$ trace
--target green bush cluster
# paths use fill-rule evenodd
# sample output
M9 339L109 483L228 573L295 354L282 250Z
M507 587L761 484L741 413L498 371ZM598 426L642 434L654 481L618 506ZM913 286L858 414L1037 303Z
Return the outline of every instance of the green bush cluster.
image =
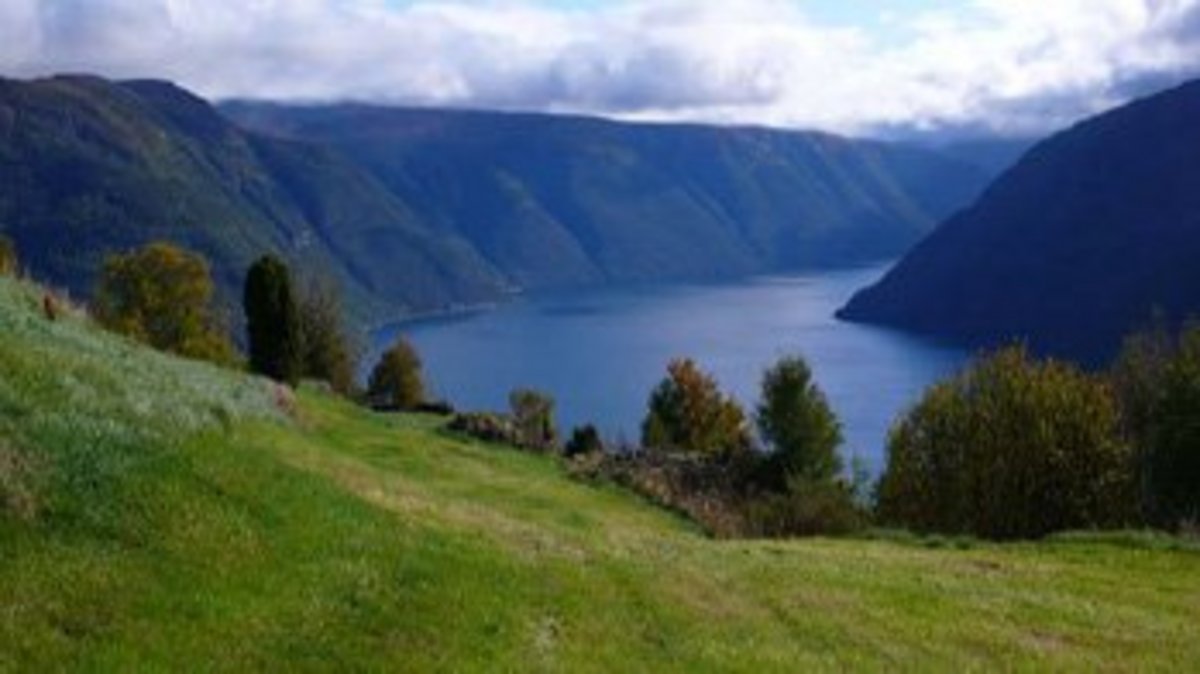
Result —
M236 362L236 352L225 331L213 300L214 286L207 262L204 257L160 241L124 254L113 254L105 260L93 303L94 314L101 325L112 331L131 337L163 351L228 365Z
M1136 464L1142 514L1148 523L1165 528L1194 527L1200 520L1200 325L1193 324L1186 327L1179 336L1173 336L1161 327L1129 338L1112 371L1112 381L1123 412L1123 430L1137 449Z
M1023 348L1005 348L976 362L959 375L931 388L920 403L894 427L889 440L887 466L878 486L878 514L884 523L906 526L922 532L970 534L999 539L1038 537L1063 529L1120 527L1134 520L1131 449L1120 437L1118 409L1106 381L1059 362L1032 360Z

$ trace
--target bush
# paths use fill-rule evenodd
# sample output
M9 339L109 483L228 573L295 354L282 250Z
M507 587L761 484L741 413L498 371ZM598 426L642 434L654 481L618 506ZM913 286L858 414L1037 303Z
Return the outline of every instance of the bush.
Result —
M1117 408L1108 385L1059 362L1033 362L1022 348L1009 348L982 359L958 376L931 388L921 402L894 428L889 439L887 467L878 487L878 510L884 522L907 526L923 532L966 533L997 539L1039 537L1063 529L1119 527L1132 520L1133 500L1130 450L1119 437Z
M813 480L797 477L790 479L784 492L764 494L748 504L746 517L749 534L768 537L799 537L823 535L845 535L865 528L869 522L868 514L856 503L853 491L843 483L826 480Z
M509 400L512 419L518 434L518 446L539 451L551 451L557 444L557 431L554 419L554 410L555 404L553 398L540 392L524 389L519 389L510 393Z
M4 236L0 235L0 277L9 277L17 275L19 268L19 261L15 245L12 240Z
M596 453L601 453L605 452L605 446L597 429L594 425L588 424L574 429L570 438L564 448L564 455L569 458Z
M261 258L252 265L246 276L243 300L249 340L250 367L255 372L293 386L297 385L302 373L302 350L299 311L290 273L286 265L277 258L269 255Z
M1134 336L1128 340L1113 369L1112 377L1120 400L1125 429L1137 449L1137 461L1143 511L1149 522L1173 529L1200 519L1200 326L1191 325L1176 339L1160 329Z
M425 401L425 389L421 370L422 366L421 361L414 347L403 338L397 338L393 345L385 352L371 373L368 384L368 394L374 406L384 408L400 410L414 410Z
M109 330L134 338L158 349L189 357L230 365L235 359L235 351L222 327L213 303L213 284L207 263L203 257L166 243L153 243L129 253L112 255L105 260L95 296L93 309L98 322Z
M341 296L331 281L314 279L304 284L298 298L298 325L301 348L300 360L303 377L327 382L335 392L350 396L354 391L359 349L345 324Z
M762 399L755 415L761 435L773 451L767 463L770 467L768 482L776 489L785 488L789 480L796 478L812 481L830 481L842 471L842 462L837 450L842 441L841 426L823 394L813 381L810 368L801 357L788 357L782 359L765 373L762 382Z
M752 446L745 414L736 401L722 393L713 378L700 370L691 359L680 359L670 363L667 376L653 391L649 401L649 410L642 426L643 445L649 448L687 451L713 456L728 456L747 453Z

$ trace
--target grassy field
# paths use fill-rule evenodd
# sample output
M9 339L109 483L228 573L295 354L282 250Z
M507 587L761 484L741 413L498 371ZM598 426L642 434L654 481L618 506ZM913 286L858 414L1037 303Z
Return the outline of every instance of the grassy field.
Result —
M1184 542L1136 535L1073 536L1040 543L1002 546L904 539L718 543L688 523L615 489L570 481L555 461L449 437L432 417L380 417L312 392L301 393L295 419L280 413L273 387L261 381L155 354L97 332L77 317L50 323L39 315L36 290L0 280L0 671L359 670L416 671L728 671L911 670L1194 671L1200 668L1200 552Z

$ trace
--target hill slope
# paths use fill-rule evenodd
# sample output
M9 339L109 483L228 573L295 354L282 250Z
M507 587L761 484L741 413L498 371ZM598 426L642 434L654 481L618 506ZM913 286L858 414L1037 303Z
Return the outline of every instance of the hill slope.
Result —
M602 282L726 276L802 267L827 266L892 257L904 251L940 219L974 198L986 178L984 172L930 152L821 134L681 125L640 125L561 116L397 109L365 106L294 107L232 102L221 109L241 124L262 132L335 146L438 227L471 241L479 252L517 284L526 287Z
M859 293L841 313L846 318L887 324L971 340L1030 339L1036 346L1092 359L1109 356L1125 332L1147 325L1157 307L1173 322L1200 310L1200 158L1200 81L1129 105L1085 122L1034 147L1017 166L999 178L976 204L939 227L876 286Z
M94 329L77 316L50 323L40 315L37 289L0 281L0 570L0 664L16 671L278 670L497 671L839 671L999 669L1189 671L1200 665L1200 567L1198 553L1176 543L1066 539L1039 544L936 549L915 544L861 541L715 542L681 521L619 491L571 482L552 460L456 439L427 417L380 417L310 392L301 395L296 420L279 413L271 387L259 380L150 352Z

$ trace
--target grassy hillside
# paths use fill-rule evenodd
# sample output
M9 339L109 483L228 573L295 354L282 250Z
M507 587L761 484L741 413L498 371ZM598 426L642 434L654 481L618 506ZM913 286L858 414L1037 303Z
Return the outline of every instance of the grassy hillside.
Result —
M1193 670L1200 666L1200 552L1169 540L1066 538L1039 544L942 547L916 541L715 542L684 522L615 489L574 483L554 461L448 437L430 417L379 417L309 391L301 394L294 419L280 412L274 390L265 382L148 352L70 318L52 324L39 315L37 290L0 279L0 647L0 671L109 670L789 671L910 669Z

